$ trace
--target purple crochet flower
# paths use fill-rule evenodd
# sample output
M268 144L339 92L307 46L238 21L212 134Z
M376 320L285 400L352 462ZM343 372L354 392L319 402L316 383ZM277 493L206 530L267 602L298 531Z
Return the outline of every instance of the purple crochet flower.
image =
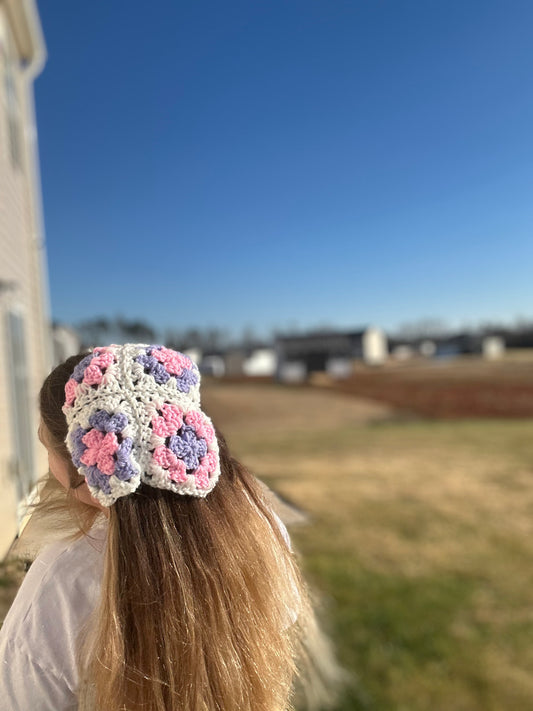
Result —
M164 366L151 355L143 355L145 354L137 356L136 361L142 364L146 373L153 376L158 384L164 384L171 378L170 374L165 370Z
M100 489L106 494L111 494L111 489L109 479L110 477L100 471L96 465L85 467L85 476L88 484L93 487Z
M115 468L114 474L119 480L128 481L136 474L130 460L130 456L132 451L133 441L131 438L126 438L121 444L116 454L117 460L117 464Z
M177 389L184 393L188 393L199 381L198 374L194 371L192 360L183 354L160 345L152 345L144 349L145 353L138 355L135 360L143 365L145 372L153 377L158 384L164 384L168 382L171 377L175 379Z
M177 457L185 462L187 469L194 470L199 466L200 460L207 452L207 444L205 439L197 437L195 428L185 425L181 429L179 434L170 437L168 447Z
M128 481L135 476L136 472L131 460L133 444L132 437L121 440L120 434L128 424L128 417L123 413L110 414L104 410L98 410L89 417L90 430L79 427L71 434L70 439L72 460L76 467L84 474L89 485L99 489L106 494L111 494L110 478L112 474L122 481ZM115 464L111 474L105 472L92 463L84 463L81 458L88 448L83 439L90 432L97 432L106 433L107 438L109 433L117 433L120 444L114 455Z
M81 360L76 366L73 371L71 378L78 383L85 382L91 385L97 385L101 382L103 374L115 361L114 350L112 347L101 347L95 349ZM92 372L90 366L94 366Z
M78 468L83 466L80 459L82 455L86 449L86 445L82 441L83 436L89 431L79 426L70 436L71 446L71 454L74 465Z
M78 363L74 369L72 376L73 379L80 383L82 382L84 376L85 370L90 363L94 356L94 354L92 353L85 357Z
M104 432L120 432L128 425L128 418L122 413L118 413L111 415L104 410L100 410L91 415L89 419L89 422L92 427Z
M176 383L177 387L181 392L188 393L190 389L198 383L198 378L197 374L193 371L188 369L184 369L182 375L176 378Z

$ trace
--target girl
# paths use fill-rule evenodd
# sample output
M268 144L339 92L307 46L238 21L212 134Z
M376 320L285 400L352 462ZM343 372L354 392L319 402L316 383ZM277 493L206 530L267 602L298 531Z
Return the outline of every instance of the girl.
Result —
M320 638L306 588L284 527L267 502L263 487L230 453L223 437L200 407L199 370L186 355L159 345L130 344L94 348L90 353L69 358L47 377L40 392L40 439L48 450L50 473L67 491L67 497L80 529L65 540L46 546L31 566L4 623L0 636L0 709L12 711L61 711L68 709L119 711L283 711L292 708L294 681L311 660L310 650ZM320 650L321 660L309 678L316 683L318 671L333 679L331 657L327 645ZM49 480L36 510L59 509ZM326 692L319 682L307 699L326 699Z

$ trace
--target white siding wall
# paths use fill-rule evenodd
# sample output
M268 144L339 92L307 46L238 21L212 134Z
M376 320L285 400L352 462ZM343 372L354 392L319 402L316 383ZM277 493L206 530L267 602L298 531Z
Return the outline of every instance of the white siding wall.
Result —
M39 208L32 143L34 137L32 91L21 71L17 56L17 51L4 6L0 4L0 129L0 248L2 256L0 263L0 282L11 284L11 288L0 288L0 423L0 485L2 489L0 500L0 558L4 555L16 532L17 520L17 488L13 479L16 457L11 378L9 367L10 345L7 341L7 313L13 310L23 318L26 348L28 399L28 427L32 434L30 445L34 467L29 476L34 479L46 470L46 454L39 443L35 433L38 422L37 401L38 390L49 368L50 343L49 339L47 290L43 286L43 260ZM13 164L10 148L5 72L7 60L11 63L20 119L19 128L21 153L20 168Z

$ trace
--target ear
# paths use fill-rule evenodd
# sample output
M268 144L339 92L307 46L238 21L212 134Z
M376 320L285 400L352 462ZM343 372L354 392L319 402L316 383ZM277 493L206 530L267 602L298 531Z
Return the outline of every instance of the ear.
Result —
M86 481L85 477L82 475L74 465L71 460L69 463L69 473L70 489L76 489L82 486Z
M91 506L93 506L106 512L106 515L109 515L109 511L107 507L102 506L91 494L85 479L80 482L73 487L71 487L71 491L73 491L73 497Z

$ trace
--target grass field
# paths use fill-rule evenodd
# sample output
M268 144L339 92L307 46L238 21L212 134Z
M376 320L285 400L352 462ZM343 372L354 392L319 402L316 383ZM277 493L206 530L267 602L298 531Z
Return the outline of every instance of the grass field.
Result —
M329 386L342 393L371 398L424 416L445 418L470 417L516 418L533 417L533 353L527 349L523 351L510 352L503 358L491 361L472 355L448 359L414 359L403 362L389 361L383 368L369 368L357 364L353 376L344 380L328 382Z
M334 639L340 662L356 676L356 683L346 692L336 711L530 711L533 703L533 419L424 419L397 413L386 404L363 400L323 388L213 382L204 381L203 405L228 440L235 454L283 497L308 514L308 523L291 528L292 539L300 552L307 577L323 598L322 620ZM8 570L0 580L0 605L6 605L15 592Z
M291 535L301 553L308 578L325 597L325 625L332 632L341 662L357 675L357 683L346 694L337 710L410 711L527 711L533 706L533 420L418 420L399 416L378 406L330 392L268 385L226 386L222 384L206 388L204 403L236 452L256 474L292 503L310 513L309 524L292 529Z

